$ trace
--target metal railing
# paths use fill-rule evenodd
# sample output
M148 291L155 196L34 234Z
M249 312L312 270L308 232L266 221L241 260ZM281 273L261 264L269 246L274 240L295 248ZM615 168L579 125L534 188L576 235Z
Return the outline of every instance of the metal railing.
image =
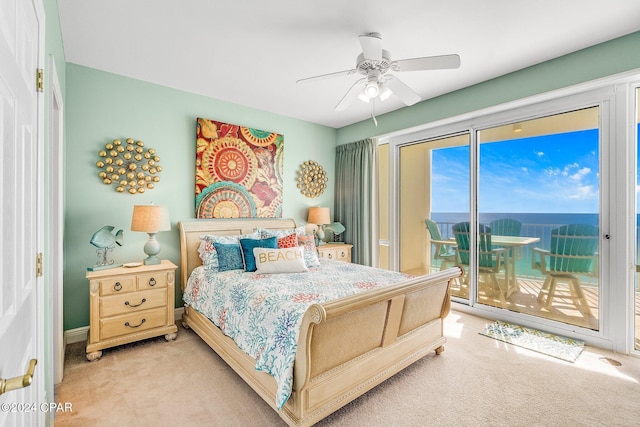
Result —
M516 273L517 277L528 279L535 279L544 280L544 275L539 271L532 268L532 258L533 248L536 247L548 250L550 248L551 234L551 230L566 224L522 224L521 236L536 237L541 240L533 245L528 245L521 248L519 259L516 262ZM443 222L438 222L438 227L444 240L454 238L452 227L455 223ZM597 278L581 278L581 282L586 285L597 285L598 281Z

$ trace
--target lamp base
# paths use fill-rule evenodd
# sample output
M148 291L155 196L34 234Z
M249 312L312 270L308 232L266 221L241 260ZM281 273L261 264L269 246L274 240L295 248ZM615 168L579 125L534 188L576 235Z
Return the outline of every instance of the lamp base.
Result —
M145 254L149 256L144 260L144 265L156 265L161 263L161 259L156 256L160 251L160 246L159 242L155 239L155 233L148 232L149 240L145 243L144 250Z
M318 225L317 234L316 233L317 238L318 242L317 240L316 246L321 246L326 244L325 240L324 240L326 235L324 229L324 225Z
M144 260L144 265L156 265L161 263L161 259L156 256L151 256L145 259Z

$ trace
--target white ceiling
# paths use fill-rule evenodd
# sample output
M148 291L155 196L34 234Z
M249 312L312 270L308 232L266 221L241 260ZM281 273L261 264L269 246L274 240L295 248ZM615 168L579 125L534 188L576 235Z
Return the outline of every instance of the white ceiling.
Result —
M66 61L291 117L337 128L366 119L372 114L370 105L357 100L345 111L335 112L334 107L360 75L343 76L298 86L296 79L354 68L361 48L357 36L371 32L381 32L384 48L396 59L457 53L461 58L460 69L405 72L395 74L425 100L440 95L640 30L640 0L634 0L395 0L235 0L57 0L59 9ZM402 108L403 104L393 96L375 108L377 115Z

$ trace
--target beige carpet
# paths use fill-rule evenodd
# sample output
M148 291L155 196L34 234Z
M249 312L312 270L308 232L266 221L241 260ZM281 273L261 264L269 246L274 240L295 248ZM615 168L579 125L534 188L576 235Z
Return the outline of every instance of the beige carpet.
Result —
M317 426L640 426L640 359L587 347L575 363L566 362L489 338L478 333L491 321L453 311L446 320L447 343L444 354L427 356L319 423ZM57 401L73 403L73 412L57 416L54 426L285 426L284 422L202 341L191 331L180 329L175 343L159 338L104 351L102 359L92 363L86 361L82 342L67 347L64 379L57 389Z

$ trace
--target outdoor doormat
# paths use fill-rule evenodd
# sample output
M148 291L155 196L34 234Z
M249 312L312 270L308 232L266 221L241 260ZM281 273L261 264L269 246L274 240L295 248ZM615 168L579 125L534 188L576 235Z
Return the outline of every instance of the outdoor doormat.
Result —
M486 325L484 330L480 332L480 334L508 343L554 357L570 362L575 362L584 349L584 341L577 340L505 322L497 321L491 324Z

